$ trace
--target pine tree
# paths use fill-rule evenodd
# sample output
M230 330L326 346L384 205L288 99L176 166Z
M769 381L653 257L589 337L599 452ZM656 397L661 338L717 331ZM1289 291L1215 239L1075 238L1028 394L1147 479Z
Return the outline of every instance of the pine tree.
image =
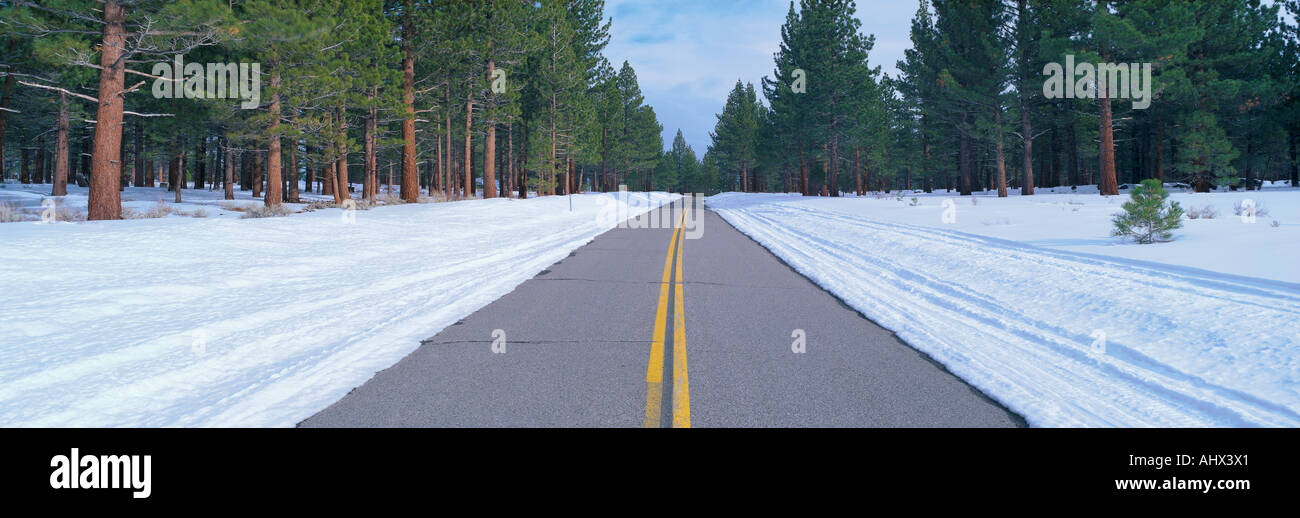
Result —
M1114 226L1112 236L1129 238L1140 244L1148 244L1160 241L1168 241L1172 236L1172 231L1181 227L1182 210L1178 202L1166 202L1168 195L1159 180L1147 179L1133 189L1130 195L1131 199L1123 204L1124 212L1115 215L1112 221Z

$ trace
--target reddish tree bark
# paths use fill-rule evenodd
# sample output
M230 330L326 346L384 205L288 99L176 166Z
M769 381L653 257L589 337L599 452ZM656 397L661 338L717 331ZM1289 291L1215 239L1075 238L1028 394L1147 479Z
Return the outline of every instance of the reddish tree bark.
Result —
M1098 80L1098 95L1100 118L1099 127L1100 141L1099 158L1100 176L1098 186L1101 195L1118 195L1118 187L1115 167L1114 146L1111 101L1106 89L1105 78Z
M486 124L486 135L484 145L484 198L495 198L497 195L497 187L495 184L496 149L495 140L495 124L489 120ZM491 77L494 70L494 61L488 60L488 67L489 81L491 81Z
M346 125L345 110L341 108L338 115L340 122L340 137L338 145L338 151L339 155L335 164L336 169L335 173L336 183L335 198L340 202L346 200L352 199L349 191L350 183L347 166Z
M417 151L415 138L414 85L414 52L411 42L415 39L411 0L403 0L403 80L404 102L406 112L402 124L402 129L404 142L402 160L401 199L409 203L417 202L419 198L419 181L416 160Z
M120 147L124 107L122 93L124 88L125 62L123 55L125 44L125 12L120 0L105 0L103 7L103 26L100 48L100 75L98 87L98 104L92 156L92 171L89 188L88 211L88 220L120 220L121 203L119 181L121 164Z
M281 205L282 193L282 167L280 121L281 104L279 92L281 81L280 67L278 63L271 63L272 70L270 87L271 101L269 109L270 129L268 144L267 173L267 189L263 199L265 206L273 207Z
M365 127L363 140L364 152L364 162L363 199L373 202L378 194L377 169L377 142L376 138L377 126L377 107L372 105L369 109L365 122ZM375 94L372 90L368 97L373 101Z

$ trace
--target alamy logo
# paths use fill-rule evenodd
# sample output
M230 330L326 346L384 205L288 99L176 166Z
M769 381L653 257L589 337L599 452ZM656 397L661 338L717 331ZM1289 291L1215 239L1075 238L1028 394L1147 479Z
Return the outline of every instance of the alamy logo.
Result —
M206 69L203 63L185 63L182 55L177 55L172 63L158 63L153 66L152 74L158 76L153 85L152 91L155 98L177 99L181 98L190 99L240 99L242 109L254 109L260 106L261 96L261 78L260 63L206 63Z
M1085 62L1075 63L1075 55L1066 55L1064 68L1060 63L1049 63L1045 65L1042 74L1049 76L1043 84L1043 94L1046 99L1078 98L1097 99L1099 89L1104 88L1106 97L1132 99L1134 109L1147 109L1151 102L1151 63L1100 63L1096 64Z
M132 494L134 498L148 498L151 494L151 484L150 479L151 455L89 455L81 456L78 448L72 448L69 455L57 455L52 458L50 464L54 469L50 476L50 486L55 489L116 489L127 488L135 490Z
M606 228L615 227L621 229L673 229L681 225L685 239L695 240L703 236L702 215L705 209L703 194L686 194L674 201L658 206L656 211L648 195L639 194L633 195L628 192L626 185L620 185L616 196L604 196L597 198L597 225ZM636 216L631 215L639 211Z

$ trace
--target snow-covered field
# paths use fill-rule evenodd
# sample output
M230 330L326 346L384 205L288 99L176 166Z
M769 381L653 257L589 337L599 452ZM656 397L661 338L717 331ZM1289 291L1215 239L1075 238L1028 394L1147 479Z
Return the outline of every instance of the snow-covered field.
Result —
M1108 237L1111 216L1128 197L1043 191L1032 197L997 198L988 193L977 193L975 201L949 193L839 199L778 195L724 193L709 199L708 206L808 277L1038 426L1300 426L1300 217L1300 189L1267 189L1263 191L1172 195L1185 207L1211 205L1219 211L1216 220L1187 220L1173 242L1138 246ZM1269 212L1248 224L1233 214L1233 205L1248 197Z
M224 190L193 189L187 188L182 193L182 204L173 203L175 194L159 187L127 187L122 193L122 204L125 212L133 212L141 217L154 210L163 217L238 218L245 214L242 209L262 205L261 199L252 197L251 191L234 190L234 200L224 200ZM69 183L67 196L59 197L50 196L52 186L48 184L23 184L7 181L0 190L0 203L23 213L26 219L38 221L43 210L42 202L47 199L54 200L54 209L71 209L59 215L60 219L73 220L75 215L84 220L88 197L88 189ZM309 201L332 201L334 197L302 192L299 199L305 203L284 205L291 211L301 211ZM167 208L166 214L157 210L160 203ZM388 194L384 185L380 191L380 195Z
M633 193L623 203L614 195L574 195L571 200L561 196L518 200L502 199L391 206L347 213L336 208L265 219L171 217L125 221L44 224L31 222L0 223L0 426L291 426L333 402L415 349L426 338L501 296L614 224L600 215L616 204L630 204L628 214L637 214L677 196ZM186 191L187 199L203 202L203 196Z

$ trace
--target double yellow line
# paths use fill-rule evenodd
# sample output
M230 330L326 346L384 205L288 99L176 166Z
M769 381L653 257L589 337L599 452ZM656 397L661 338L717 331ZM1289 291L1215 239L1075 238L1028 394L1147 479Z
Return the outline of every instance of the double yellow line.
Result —
M661 418L663 381L664 346L670 283L673 274L674 256L676 266L675 271L673 325L673 369L672 422L673 428L690 428L690 409L689 384L685 344L683 280L682 271L682 252L684 235L682 231L685 215L684 209L682 216L676 224L666 259L661 281L649 361L646 374L647 394L644 426L648 428L659 427Z

